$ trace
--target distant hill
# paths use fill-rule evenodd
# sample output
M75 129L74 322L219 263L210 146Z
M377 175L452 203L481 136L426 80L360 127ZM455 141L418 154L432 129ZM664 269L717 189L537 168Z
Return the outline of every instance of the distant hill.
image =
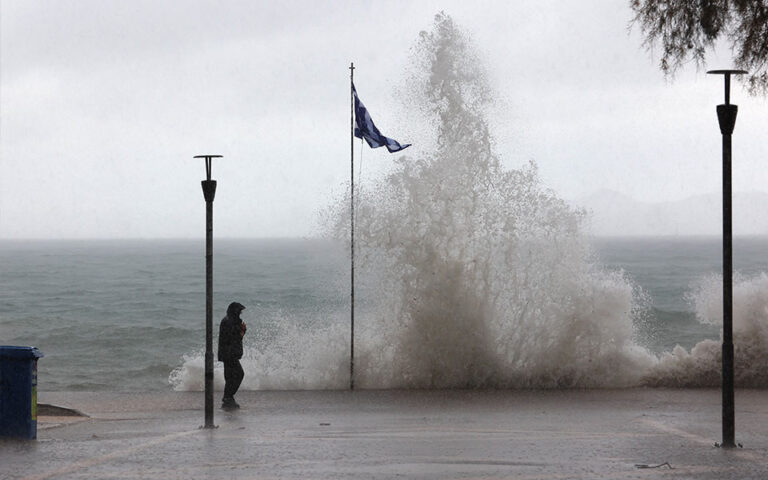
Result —
M676 201L652 203L638 201L619 192L608 190L600 190L591 195L572 202L575 206L585 208L590 214L589 224L594 235L608 236L705 235L720 235L722 231L722 220L721 193L713 194L699 195ZM735 235L768 235L768 193L755 191L735 193L733 199L733 231Z

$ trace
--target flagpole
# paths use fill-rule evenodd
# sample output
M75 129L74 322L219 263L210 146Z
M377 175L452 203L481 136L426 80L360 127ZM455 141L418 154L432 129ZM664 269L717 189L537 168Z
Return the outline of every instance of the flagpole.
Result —
M355 309L354 296L354 288L355 284L354 280L355 266L354 234L355 230L354 221L354 107L353 84L354 65L352 62L349 67L350 71L350 100L351 104L350 115L350 158L351 174L350 179L351 215L350 220L351 224L350 237L351 282L350 301L351 299L350 320L351 324L350 337L350 390L354 390L354 313Z

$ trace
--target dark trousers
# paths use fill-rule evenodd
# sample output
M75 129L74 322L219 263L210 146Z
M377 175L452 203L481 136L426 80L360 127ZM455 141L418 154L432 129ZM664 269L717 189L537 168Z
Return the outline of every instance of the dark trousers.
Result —
M224 373L225 381L224 398L233 398L239 388L244 376L244 372L239 360L232 360L224 362Z

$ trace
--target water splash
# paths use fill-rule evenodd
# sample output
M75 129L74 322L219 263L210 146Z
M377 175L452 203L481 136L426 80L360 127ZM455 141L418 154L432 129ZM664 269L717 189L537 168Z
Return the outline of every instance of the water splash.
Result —
M733 327L735 384L739 387L768 388L768 275L762 273L753 277L745 277L735 274L733 284ZM705 340L694 346L690 352L679 346L670 353L662 354L657 365L650 371L644 380L645 384L653 386L692 387L719 387L721 383L721 341ZM701 279L688 296L700 323L722 325L723 313L722 276L712 275Z
M654 361L648 352L633 343L633 314L637 309L632 286L622 275L605 272L595 264L582 234L583 212L574 210L541 183L535 163L516 169L505 169L495 152L485 113L493 99L482 67L466 36L447 15L439 14L432 32L422 32L414 51L414 67L406 82L408 110L420 126L416 143L412 156L400 156L392 173L361 195L356 235L364 253L362 264L377 276L383 299L376 321L380 332L366 342L368 368L357 382L367 387L572 387L633 385ZM340 208L336 234L345 238L347 212Z
M719 386L720 345L713 341L702 341L689 352L681 347L657 357L637 343L650 310L649 299L620 272L605 271L593 255L584 235L584 212L572 208L543 185L534 162L516 169L505 169L496 153L485 113L494 97L467 35L446 14L438 14L432 31L420 33L404 90L409 118L401 126L412 129L401 136L415 141L407 155L395 158L392 173L355 195L358 199L356 231L360 254L358 262L366 305L359 313L356 342L356 384L363 388L536 388L662 386ZM287 326L298 322L274 322L281 326L272 340L246 344L244 389L300 389L345 388L348 383L349 343L345 314L328 325L310 329ZM734 332L736 343L737 386L768 387L768 277L764 274L750 279L738 278L734 285ZM700 321L708 323L722 322L720 280L710 276L692 291L691 300ZM171 375L170 382L178 390L202 390L202 354L188 356ZM348 239L349 198L331 207L328 216L329 229L334 237ZM217 388L224 386L220 369L216 371Z
M285 317L282 322L276 323L270 340L253 336L258 328L253 326L244 345L244 356L241 361L245 374L241 388L245 390L297 390L342 389L348 385L349 363L349 349L346 341L347 329L342 327L342 321L334 324L339 326L313 329L300 322ZM184 356L181 366L173 370L168 380L175 390L186 391L202 391L204 387L204 352L196 352ZM214 362L214 390L224 391L223 363Z

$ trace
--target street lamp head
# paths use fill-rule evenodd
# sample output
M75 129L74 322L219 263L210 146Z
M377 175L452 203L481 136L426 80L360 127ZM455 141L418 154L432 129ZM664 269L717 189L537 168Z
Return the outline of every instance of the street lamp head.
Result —
M207 180L210 181L211 179L211 169L212 159L215 158L223 158L222 155L198 155L193 157L194 158L204 158L206 163L206 168Z
M712 70L705 72L708 74L729 74L727 75L734 74L747 74L748 72L744 70L730 69L721 69L719 70Z
M748 72L743 70L729 69L721 69L719 70L713 70L707 71L707 74L716 74L723 75L724 79L725 105L730 105L730 79L731 75L736 75L747 74Z

